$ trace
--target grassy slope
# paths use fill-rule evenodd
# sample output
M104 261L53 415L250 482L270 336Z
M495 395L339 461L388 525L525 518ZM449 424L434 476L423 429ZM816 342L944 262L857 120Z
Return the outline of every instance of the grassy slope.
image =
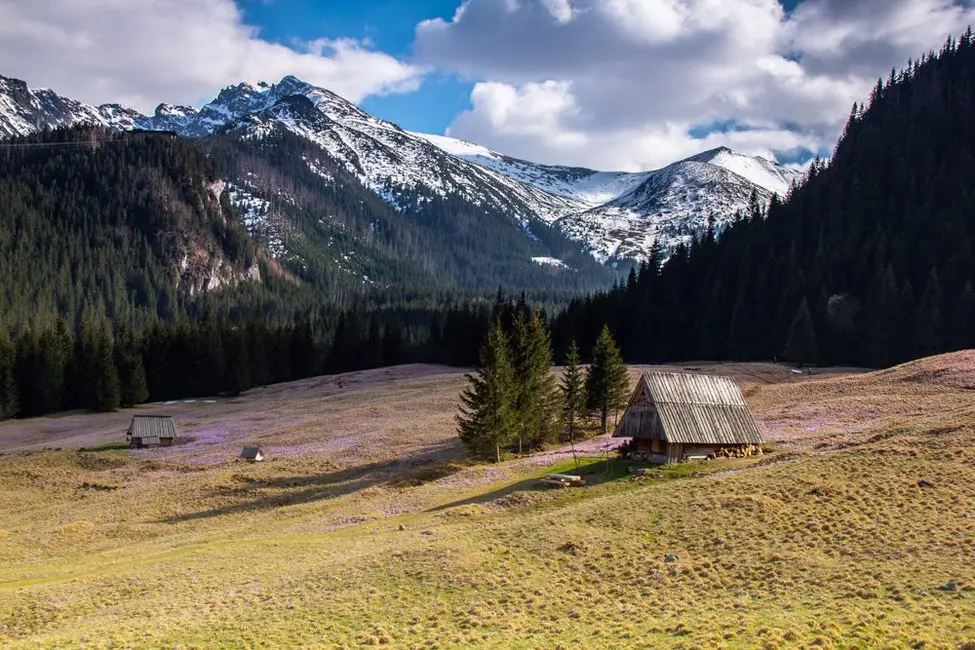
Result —
M597 465L591 488L539 492L531 479L552 470L573 468L558 453L492 467L465 466L451 437L454 400L463 378L456 371L414 367L297 383L256 392L237 403L171 406L195 442L180 448L147 452L40 450L32 430L52 430L50 447L117 441L119 416L80 416L0 426L0 580L0 643L14 647L171 647L356 647L368 643L405 647L862 647L955 647L975 636L975 353L960 353L869 375L799 378L771 365L751 364L721 368L738 376L761 424L782 450L768 457L678 467L644 479L601 480ZM224 460L250 440L273 450L274 461L252 466ZM951 580L958 585L954 593L937 589Z

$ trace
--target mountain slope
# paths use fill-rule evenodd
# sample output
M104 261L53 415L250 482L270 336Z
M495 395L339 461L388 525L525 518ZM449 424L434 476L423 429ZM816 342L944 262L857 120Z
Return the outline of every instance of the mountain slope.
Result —
M655 240L667 251L704 231L708 217L712 215L717 226L722 227L739 211L748 208L753 191L761 203L766 204L774 193L784 198L792 185L801 179L803 173L759 157L749 157L723 147L701 153L659 170L639 173L601 172L580 168L542 165L512 158L472 143L447 137L418 134L449 153L545 191L574 201L582 207L577 211L561 216L554 214L554 225L572 239L580 242L598 259L603 262L628 258L645 259Z
M975 188L970 181L975 171L975 126L971 120L975 90L975 38L970 30L959 41L946 44L938 54L927 55L873 90L869 107L853 112L828 166L818 162L787 202L772 204L764 218L748 216L730 225L719 238L708 237L677 252L659 271L647 267L625 289L578 304L565 316L555 337L590 341L607 319L630 360L647 361L694 358L747 360L779 358L798 364L886 367L907 360L975 346Z
M0 274L4 279L0 293L0 312L8 326L62 315L73 321L89 310L104 313L117 322L127 322L141 314L159 314L168 319L178 315L182 299L205 291L263 280L259 264L262 255L221 201L224 188L214 166L187 141L152 135L121 134L96 127L76 127L15 140L16 144L30 145L0 157L0 233Z
M415 135L425 139L448 153L532 186L554 195L569 199L586 208L595 207L612 200L636 187L646 179L649 173L603 172L577 167L543 165L510 157L475 144L445 136L416 133Z
M501 215L519 225L531 251L521 262L550 257L565 264L547 264L547 273L594 268L578 260L583 249L602 262L645 258L656 238L668 249L702 231L707 217L712 211L720 224L745 205L754 188L764 202L774 191L783 195L798 173L762 159L746 157L723 148L704 153L662 170L635 173L594 171L584 168L544 165L518 160L454 138L409 132L373 116L335 94L288 75L276 84L240 84L222 89L214 100L201 108L161 104L150 117L113 105L94 107L58 97L49 91L31 91L24 83L0 78L0 134L23 134L43 127L88 122L115 128L174 131L186 137L197 138L231 132L259 139L279 126L316 145L392 209L405 214L420 214L433 201L449 202L453 210L461 206L469 218ZM295 96L309 100L299 110ZM607 278L597 272L594 280Z
M275 86L242 84L224 89L214 101L199 109L160 104L153 116L137 116L108 106L96 108L73 103L49 118L30 112L37 107L30 94L20 97L19 113L0 113L9 131L43 128L59 120L64 123L91 122L122 129L168 130L204 142L212 137L271 143L248 152L265 160L249 162L246 180L236 174L235 154L226 149L221 164L222 179L230 183L230 200L244 215L249 232L294 273L310 277L326 291L355 277L360 284L438 285L443 287L496 288L499 283L522 288L594 289L612 282L613 273L601 267L575 243L539 219L538 214L565 214L579 207L572 201L546 193L447 154L425 140L371 116L336 95L288 76ZM282 172L283 158L273 149L279 145L290 151L302 150L304 169ZM310 148L280 138L285 131L307 143ZM536 262L542 257L563 261L559 267ZM336 221L336 204L342 204L344 217ZM296 183L302 187L299 199L291 186ZM389 241L394 232L400 241ZM324 204L318 197L331 196Z
M681 243L688 243L694 235L702 232L710 216L719 230L731 221L737 212L747 209L754 193L761 204L767 204L773 193L785 194L793 181L798 179L798 173L758 158L750 158L722 148L692 157L646 175L646 179L632 190L598 207L565 217L556 224L572 238L584 242L600 260L645 257L655 241L665 250L671 250Z

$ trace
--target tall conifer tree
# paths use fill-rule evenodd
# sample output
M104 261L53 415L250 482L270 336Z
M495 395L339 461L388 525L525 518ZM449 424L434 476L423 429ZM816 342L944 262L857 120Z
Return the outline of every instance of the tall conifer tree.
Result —
M807 299L803 298L792 321L782 354L784 359L802 366L806 364L816 364L818 357L817 350L818 350L813 321Z
M119 389L119 404L124 407L137 405L145 401L148 397L147 381L140 342L130 328L123 327L115 341L115 358L118 375Z
M538 313L527 316L525 310L520 308L515 327L515 378L517 389L517 416L519 427L519 454L523 451L522 442L534 449L557 438L561 405L555 377L551 374L552 360L551 341L546 327Z
M107 323L103 321L97 329L94 351L93 386L93 400L90 409L107 412L117 410L120 402L119 378L114 356L114 347L111 332Z
M560 386L563 399L563 420L570 443L574 443L576 430L579 424L586 415L586 401L585 380L580 365L580 356L578 346L574 338L570 343Z
M17 384L15 372L16 355L14 346L5 329L0 328L0 420L16 417L19 411Z
M516 439L518 435L516 413L514 407L517 391L515 384L514 371L508 339L499 323L495 322L488 334L481 350L481 367L473 374L467 374L468 385L461 395L462 406L457 417L460 438L475 456L486 459L492 458L500 463L500 450Z
M626 406L630 386L626 365L623 360L607 325L604 325L593 348L591 365L588 369L586 385L588 408L599 413L602 434L608 433L608 418L610 411L622 409Z

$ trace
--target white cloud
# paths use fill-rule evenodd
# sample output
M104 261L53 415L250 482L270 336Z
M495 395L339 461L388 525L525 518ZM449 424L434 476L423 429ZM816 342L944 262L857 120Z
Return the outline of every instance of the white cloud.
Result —
M471 95L472 108L456 117L448 133L517 156L545 162L623 169L652 168L716 145L728 145L748 153L793 155L801 149L830 150L855 101L865 101L878 76L943 42L949 32L960 33L975 17L972 7L954 0L808 0L788 14L777 0L573 0L566 13L552 10L556 0L468 0L451 20L433 19L417 25L414 44L418 63L442 67L478 80ZM727 132L694 137L702 125L729 123L738 127Z
M574 14L569 0L541 0L554 19L560 23L566 23L572 20Z
M420 82L418 69L353 39L319 40L296 49L262 39L257 29L245 24L238 6L231 0L0 0L0 74L24 79L32 86L50 87L65 95L93 103L116 101L147 112L160 102L196 103L213 97L219 88L240 81L275 81L288 74L331 89L355 102L369 95L412 90Z

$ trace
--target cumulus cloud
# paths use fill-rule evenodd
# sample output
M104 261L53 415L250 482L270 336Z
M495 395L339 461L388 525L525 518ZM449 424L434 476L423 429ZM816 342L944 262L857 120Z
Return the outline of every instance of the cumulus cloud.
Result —
M790 13L774 0L466 0L451 20L427 20L416 27L414 46L418 62L455 72L475 80L470 109L457 117L447 131L450 135L476 141L509 154L545 162L622 169L653 168L713 146L728 145L752 154L786 156L831 149L854 101L864 101L877 78L911 57L939 46L949 32L958 33L975 20L970 0L805 0ZM725 125L710 132L706 125Z
M240 81L275 81L291 73L309 82L329 88L356 102L369 95L407 91L418 87L418 68L371 49L366 44L352 39L321 40L290 47L262 39L258 30L245 24L238 6L231 0L0 0L0 74L25 79L30 85L50 87L62 94L93 103L114 101L147 111L162 101L194 104L213 97L219 88Z

